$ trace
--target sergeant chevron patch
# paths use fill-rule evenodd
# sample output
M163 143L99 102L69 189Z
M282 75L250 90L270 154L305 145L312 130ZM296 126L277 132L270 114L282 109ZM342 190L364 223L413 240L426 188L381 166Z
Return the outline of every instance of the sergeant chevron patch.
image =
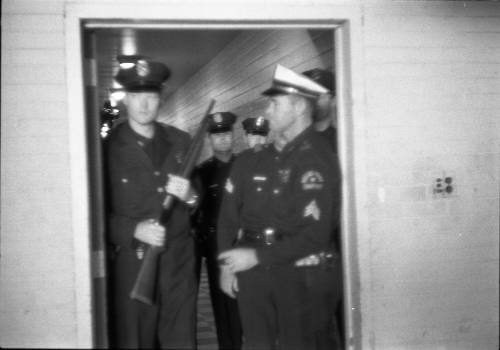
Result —
M313 216L311 217L317 221L320 219L320 210L316 202L316 200L312 200L304 209L304 217Z

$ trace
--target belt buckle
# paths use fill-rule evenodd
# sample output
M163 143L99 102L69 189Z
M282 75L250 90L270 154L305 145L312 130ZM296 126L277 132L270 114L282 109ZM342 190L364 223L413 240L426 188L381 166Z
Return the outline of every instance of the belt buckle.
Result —
M270 245L274 244L276 239L275 234L275 230L272 228L267 228L263 230L264 236L264 242L266 245Z

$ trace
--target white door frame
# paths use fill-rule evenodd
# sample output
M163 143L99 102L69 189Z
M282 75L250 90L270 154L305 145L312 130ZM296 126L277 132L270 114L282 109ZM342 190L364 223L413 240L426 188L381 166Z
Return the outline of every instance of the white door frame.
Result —
M66 0L65 21L69 132L71 160L72 204L72 230L74 241L77 346L85 348L93 347L92 322L92 281L89 211L89 193L87 155L87 143L85 129L84 89L82 40L83 26L86 21L101 22L108 27L123 25L125 19L135 20L129 25L168 28L201 28L205 27L230 28L262 28L322 26L335 29L335 64L337 75L338 121L340 161L343 173L343 192L342 235L344 274L344 288L347 344L349 349L361 349L361 331L360 277L357 240L360 224L368 221L359 219L359 193L364 194L365 183L361 183L364 160L363 135L363 104L364 98L361 9L360 5L343 3L333 4L328 1L233 0L229 1L186 0L182 2L174 0L149 1L133 0L114 2L110 1L96 2L85 0Z

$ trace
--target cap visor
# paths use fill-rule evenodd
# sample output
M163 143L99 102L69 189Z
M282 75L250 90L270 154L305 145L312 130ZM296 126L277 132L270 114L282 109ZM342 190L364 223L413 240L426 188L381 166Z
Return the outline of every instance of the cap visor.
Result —
M228 132L232 130L232 128L230 127L220 127L216 128L213 128L209 130L209 133L213 134L220 133Z
M272 87L262 92L262 95L267 96L271 96L283 94L288 94L288 92L284 90L277 87Z
M156 85L133 85L135 86L131 86L125 87L125 90L129 92L159 92L161 91L161 87Z

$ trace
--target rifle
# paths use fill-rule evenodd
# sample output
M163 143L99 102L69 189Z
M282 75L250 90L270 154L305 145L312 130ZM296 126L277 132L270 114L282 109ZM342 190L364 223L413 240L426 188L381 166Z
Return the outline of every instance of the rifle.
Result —
M154 305L154 300L156 287L157 273L157 269L160 255L166 248L162 246L152 246L146 244L144 258L133 288L130 294L130 298L138 300L149 305ZM182 177L188 178L194 167L199 156L203 143L208 124L208 117L215 103L215 99L212 99L206 112L196 133L177 174ZM162 212L158 221L161 225L166 225L173 211L176 202L174 196L167 193L162 205Z

